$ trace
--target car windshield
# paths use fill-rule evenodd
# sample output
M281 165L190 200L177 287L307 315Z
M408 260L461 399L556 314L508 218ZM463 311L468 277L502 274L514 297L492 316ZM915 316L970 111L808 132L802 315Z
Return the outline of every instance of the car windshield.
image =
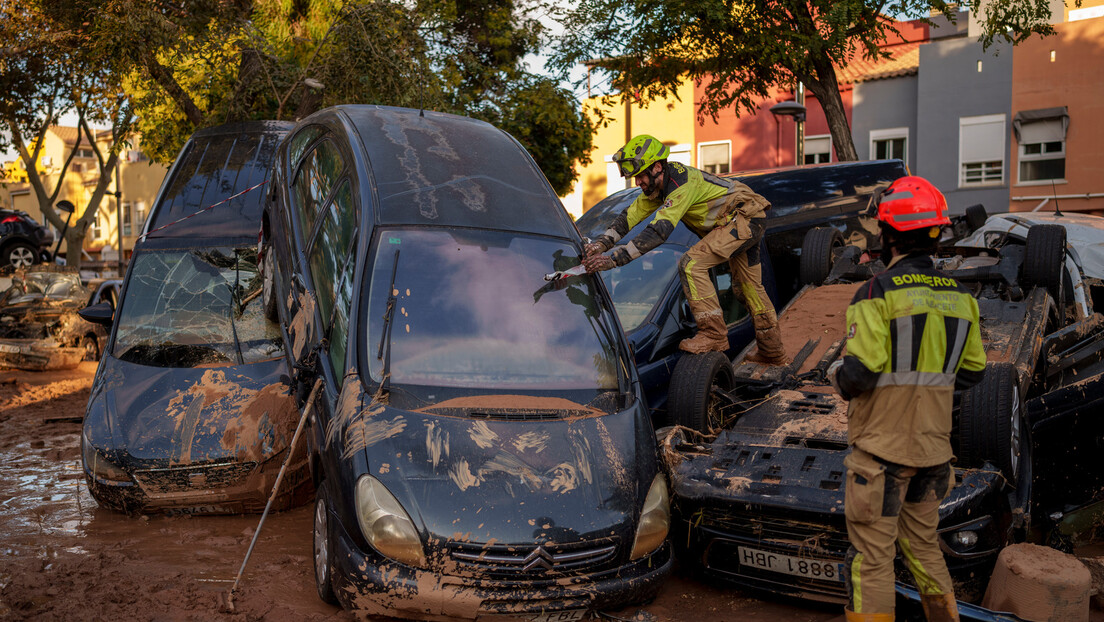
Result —
M611 315L597 297L593 277L587 274L547 284L543 275L579 264L577 250L564 240L481 230L445 230L420 228L384 230L377 241L371 276L365 283L369 304L363 320L369 326L361 357L367 361L371 380L379 384L390 347L389 386L413 385L430 388L419 393L424 401L434 402L435 387L546 395L551 391L569 391L573 398L618 389L624 362L619 359ZM389 287L393 279L395 298L390 337L384 333Z
M121 360L148 365L168 367L196 367L205 365L250 363L279 356L284 353L279 328L264 317L260 293L261 283L256 264L256 248L218 248L158 250L141 252L134 257L132 272L119 315L113 355Z
M629 263L602 273L603 278L611 294L616 311L626 332L631 332L643 324L671 281L676 278L677 263L684 249L676 245L662 245Z

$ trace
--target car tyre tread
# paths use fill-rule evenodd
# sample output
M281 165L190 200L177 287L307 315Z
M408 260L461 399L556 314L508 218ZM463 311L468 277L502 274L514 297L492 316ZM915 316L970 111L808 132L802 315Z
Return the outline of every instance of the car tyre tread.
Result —
M731 389L734 383L734 373L730 362L723 352L708 352L703 354L684 354L678 361L673 371L669 389L668 406L668 416L671 423L703 432L709 432L708 410L713 386L717 385L724 390Z
M987 461L996 466L1011 484L1017 481L1018 472L1013 471L1011 455L1011 414L1014 408L1013 399L1020 399L1014 390L1018 382L1018 375L1014 366L1009 363L995 363L989 365L981 382L962 393L960 402L958 464L967 468L977 468ZM1017 470L1023 468L1023 446L1025 442L1025 430L1022 419L1023 409L1021 404L1019 409L1020 423L1020 463Z
M320 599L329 604L339 604L333 588L332 575L333 540L329 526L329 507L326 481L321 481L318 486L312 518L312 552L313 569L316 585L316 589ZM319 568L317 553L313 550L316 545L315 542L320 536L325 539L327 552L326 561L323 568ZM325 512L325 522L322 528L324 533L319 533L319 527L318 513L320 504Z
M843 236L837 229L830 227L819 227L808 230L802 243L799 267L799 277L802 285L808 284L819 285L829 276L834 261L833 252L834 248L843 248Z

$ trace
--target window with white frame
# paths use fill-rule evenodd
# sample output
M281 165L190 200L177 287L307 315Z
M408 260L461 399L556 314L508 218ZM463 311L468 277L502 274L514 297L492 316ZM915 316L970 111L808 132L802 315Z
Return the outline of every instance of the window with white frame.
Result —
M716 175L725 174L730 172L731 155L731 140L700 143L698 157L699 169Z
M123 220L122 226L124 236L132 236L132 204L129 202L123 202L121 211Z
M1065 181L1065 143L1069 117L1065 107L1047 109L1023 111L1017 113L1013 121L1014 132L1018 142L1018 183L1025 184Z
M91 237L95 240L104 239L104 232L106 228L106 218L102 212L98 212L91 225Z
M88 158L90 159L95 158L95 152L90 148L77 148L76 152L74 157L79 158Z
M1004 184L1003 170L1005 147L1005 114L960 117L959 140L959 187L993 186Z
M876 160L893 159L899 159L908 164L907 155L909 128L904 127L877 130L870 131L870 150L871 158Z
M826 163L831 161L831 139L830 135L821 135L817 136L806 136L804 143L804 164L813 164Z
M147 215L146 205L144 201L138 201L135 205L135 209L136 213L135 218L136 231L140 231L143 229Z

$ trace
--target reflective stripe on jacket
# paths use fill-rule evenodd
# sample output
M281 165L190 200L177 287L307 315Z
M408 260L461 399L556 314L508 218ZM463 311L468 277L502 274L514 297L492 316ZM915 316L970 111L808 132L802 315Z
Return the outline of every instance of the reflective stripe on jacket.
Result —
M986 358L979 327L980 320L977 301L965 287L935 268L927 255L909 255L892 262L889 269L871 279L859 289L847 311L847 354L837 377L842 395L849 400L849 442L875 456L899 464L916 467L936 466L953 458L950 442L953 391L975 385L984 373Z

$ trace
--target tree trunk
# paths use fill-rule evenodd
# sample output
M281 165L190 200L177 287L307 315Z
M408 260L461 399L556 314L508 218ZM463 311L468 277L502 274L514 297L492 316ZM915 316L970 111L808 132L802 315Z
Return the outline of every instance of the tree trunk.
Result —
M816 97L824 111L831 135L834 148L839 161L852 161L859 160L850 129L835 73L830 61L819 61L814 61L816 76L809 75L797 76Z
M83 261L82 253L86 230L79 221L71 226L66 232L65 236L66 246L66 265L74 268L79 271Z
M198 128L203 126L206 117L199 109L191 98L180 85L173 76L171 70L160 64L151 52L146 54L145 61L146 68L157 83L162 86L172 100L176 102L191 123Z

